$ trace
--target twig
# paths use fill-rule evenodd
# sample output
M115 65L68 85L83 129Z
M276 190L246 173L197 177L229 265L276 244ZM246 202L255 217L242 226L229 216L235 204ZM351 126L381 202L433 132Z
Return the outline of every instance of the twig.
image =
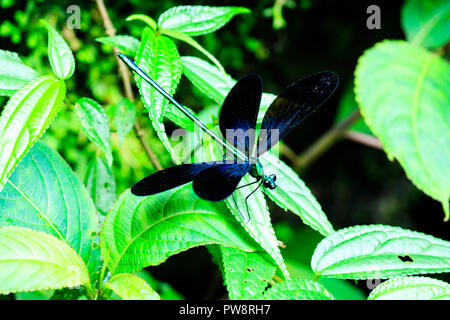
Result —
M360 113L358 109L341 122L340 122L333 127L327 132L323 135L311 146L302 154L296 158L293 166L295 171L300 171L306 168L311 164L327 150L340 139L344 137L345 132L347 131L348 127L360 118Z
M347 130L345 133L345 137L350 140L366 145L370 147L382 150L384 148L383 147L380 142L379 139L371 135L351 130Z
M137 120L136 120L134 124L134 131L149 159L156 169L159 170L163 169L156 155L150 147L145 140L142 130ZM121 76L126 96L131 102L135 100L131 85L130 78L130 73L128 69L124 63L115 55L119 68L119 72ZM113 36L117 33L112 23L105 6L103 0L96 0L97 6L104 23L105 31L108 36ZM116 47L113 52L117 53L119 51Z

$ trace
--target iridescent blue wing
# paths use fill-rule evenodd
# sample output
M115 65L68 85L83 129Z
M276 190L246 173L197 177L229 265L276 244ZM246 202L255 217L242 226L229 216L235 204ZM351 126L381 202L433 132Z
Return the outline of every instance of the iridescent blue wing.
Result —
M193 186L194 190L199 197L211 201L219 201L224 199L233 193L242 177L249 172L250 165L247 161L243 163L229 164L225 163L210 167L200 172L194 179Z
M321 106L332 94L338 85L338 79L337 75L331 72L320 72L303 78L292 84L283 90L279 96L275 99L269 107L263 119L260 131L257 156L259 156L268 150L281 140L288 132Z
M256 74L248 74L237 81L233 88L229 92L222 105L219 117L219 125L223 136L231 144L240 150L246 155L254 142L256 122L262 94L262 80L260 76Z
M132 193L137 196L146 196L159 193L176 187L187 183L193 180L200 172L217 164L213 163L195 163L191 164L185 164L172 167L159 171L138 181L131 189Z

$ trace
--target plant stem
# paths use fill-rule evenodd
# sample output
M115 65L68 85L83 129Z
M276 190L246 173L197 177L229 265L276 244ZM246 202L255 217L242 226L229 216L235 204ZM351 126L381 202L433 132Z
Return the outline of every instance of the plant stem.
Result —
M345 137L350 140L366 145L370 147L382 150L384 148L383 147L380 142L379 139L371 135L351 130L347 130L345 133Z
M136 120L134 124L134 130L135 134L148 157L150 161L157 170L161 170L163 169L156 155L150 147L145 140L142 130L137 120ZM130 101L134 102L135 98L132 89L130 79L130 72L126 66L117 56L118 49L114 47L115 56L117 63L118 61L119 70L122 80L126 96ZM113 25L107 11L105 6L103 0L96 0L97 6L104 23L105 31L108 36L113 36L116 34L116 30Z
M344 137L348 127L360 118L360 113L358 109L342 121L334 126L317 140L304 152L297 157L293 165L294 170L298 172L304 169L310 165L333 145L338 141Z

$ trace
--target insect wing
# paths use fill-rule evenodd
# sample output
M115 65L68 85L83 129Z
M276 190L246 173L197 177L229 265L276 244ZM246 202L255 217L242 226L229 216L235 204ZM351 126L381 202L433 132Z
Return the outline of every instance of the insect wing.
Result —
M247 163L227 164L220 164L201 171L194 179L193 186L194 190L199 197L211 201L219 201L224 199L233 193L243 176L249 172L250 164L246 162Z
M223 136L231 144L246 154L250 151L255 139L255 129L262 93L262 80L260 76L256 74L248 74L237 81L226 97L220 111L219 120L219 125Z
M338 84L338 79L337 75L331 72L320 72L303 78L292 84L283 90L279 96L275 99L269 107L263 119L261 126L258 144L258 152L257 156L259 156L268 150L281 140L287 133L320 107L332 94L335 90Z

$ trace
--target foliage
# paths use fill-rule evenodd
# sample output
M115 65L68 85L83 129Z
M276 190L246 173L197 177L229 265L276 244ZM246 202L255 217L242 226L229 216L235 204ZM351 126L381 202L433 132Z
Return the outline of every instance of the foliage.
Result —
M125 19L131 33L105 36L102 20L92 22L88 44L82 45L72 29L54 27L58 14L52 11L39 23L41 16L32 21L33 26L40 26L29 33L25 42L32 53L0 49L0 95L9 98L0 111L0 294L15 294L15 299L168 299L183 298L169 284L156 280L149 272L172 256L195 247L205 246L220 269L229 299L361 299L362 293L343 279L389 279L370 293L368 299L441 299L449 297L449 283L415 275L450 272L450 241L402 228L385 225L359 225L343 228L333 226L320 202L294 170L271 152L261 158L265 171L277 174L277 189L265 192L260 188L249 198L251 187L240 188L229 198L220 202L210 202L197 197L189 184L147 197L135 197L128 189L133 182L160 166L167 167L173 162L214 160L222 153L217 143L204 136L185 116L139 76L133 77L142 100L135 100L124 68L117 76L111 47L130 55L145 72L172 96L190 90L199 102L190 109L212 130L218 130L217 116L224 98L235 82L233 68L239 59L230 58L227 64L209 51L224 25L252 16L252 10L243 7L175 6L162 13L157 20L138 12ZM397 159L411 181L423 192L442 203L446 219L449 220L450 176L450 87L450 67L443 53L448 42L449 4L445 1L425 1L407 0L400 15L407 40L384 40L367 49L358 60L353 83L344 91L336 120L340 123L358 108L364 118L350 125L350 129L373 135L379 139L390 160ZM278 224L274 227L269 204L291 213L296 224L299 219L316 234L295 235L295 229ZM26 24L18 14L17 25L2 23L0 34L9 36L13 43L20 43ZM276 95L264 92L258 119L258 125ZM274 5L272 12L277 29L290 23L281 16L281 8ZM182 143L171 138L171 127L183 129ZM262 50L258 40L248 38L246 43L255 53ZM99 47L111 56L104 61L95 57ZM191 46L200 57L179 54ZM32 15L37 2L31 2L24 16ZM81 22L85 29L90 17L84 16ZM242 185L253 181L249 176L243 178ZM181 100L188 105L194 98ZM123 80L125 96L120 93ZM42 57L48 55L48 64Z

